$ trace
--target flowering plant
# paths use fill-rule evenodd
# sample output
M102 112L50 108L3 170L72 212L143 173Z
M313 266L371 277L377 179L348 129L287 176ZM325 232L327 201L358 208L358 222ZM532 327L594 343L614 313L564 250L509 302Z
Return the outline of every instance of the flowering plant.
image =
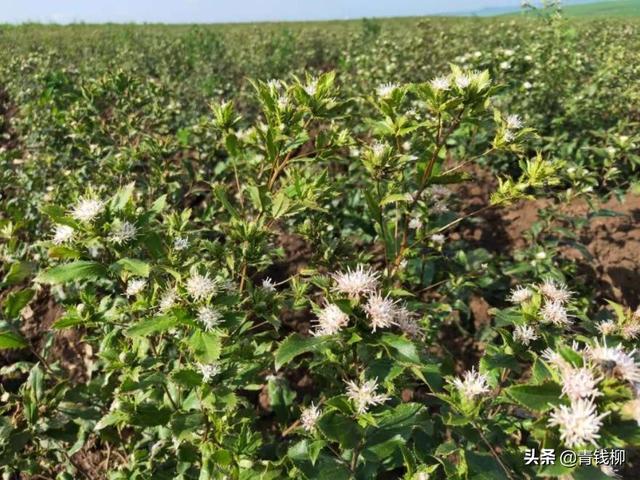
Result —
M1 199L10 221L3 222L3 288L0 348L28 355L2 367L0 460L4 473L93 478L85 463L93 446L109 453L98 463L107 478L432 478L531 478L536 476L594 478L601 472L587 465L540 467L523 463L524 450L536 448L638 447L640 368L633 345L640 331L639 315L615 304L595 322L585 301L565 285L566 275L553 261L540 256L533 269L510 265L511 274L499 272L489 251L467 245L457 229L481 213L532 198L559 185L562 165L527 147L535 132L517 113L502 111L501 89L487 72L451 65L429 80L403 84L384 82L362 94L343 89L335 72L252 83L254 98L250 108L237 101L213 102L209 113L174 133L177 140L142 135L131 124L137 110L115 102L113 127L92 117L95 109L78 107L80 95L106 103L130 92L145 113L162 111L161 132L179 113L179 106L157 100L167 93L118 73L87 84L80 94L58 77L42 100L65 119L51 124L52 135L69 157L2 177L9 187L38 192L35 203ZM470 211L460 204L461 185L475 182L470 167L497 158L510 166L500 171L489 205ZM503 289L502 308L490 309L488 324L470 327L465 320L471 291ZM58 312L39 343L26 337L22 321L39 316L41 303L54 305ZM56 339L67 333L82 350L75 375L55 354ZM43 189L33 188L60 160L69 178ZM102 157L95 173L86 162L74 172L75 160ZM466 339L483 353L475 354L450 337ZM368 23L363 36L373 38L379 31ZM23 242L23 224L34 242ZM520 281L507 296L506 284ZM86 135L85 125L100 125Z

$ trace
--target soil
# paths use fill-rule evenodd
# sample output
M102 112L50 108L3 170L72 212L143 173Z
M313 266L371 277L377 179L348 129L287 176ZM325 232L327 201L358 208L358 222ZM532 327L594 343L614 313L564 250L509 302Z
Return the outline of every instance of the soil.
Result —
M591 220L582 231L578 232L579 241L592 257L585 257L578 249L564 245L559 252L563 258L577 263L581 273L580 278L588 281L599 299L611 299L635 310L640 300L640 195L629 192L622 201L612 198L597 207L600 211L616 212L613 216L591 216ZM497 253L509 253L527 246L524 234L540 218L539 214L542 209L552 206L553 201L549 199L537 199L529 201L523 201L509 207L492 209L482 213L462 226L454 236L461 237L475 245ZM490 194L496 186L495 178L487 171L474 169L472 173L477 181L460 186L458 197L464 199L464 212L470 213L488 205ZM590 207L584 199L577 199L559 206L559 211L565 216L584 218L590 215ZM558 227L570 227L566 222L559 222ZM483 323L484 314L480 312L479 323Z

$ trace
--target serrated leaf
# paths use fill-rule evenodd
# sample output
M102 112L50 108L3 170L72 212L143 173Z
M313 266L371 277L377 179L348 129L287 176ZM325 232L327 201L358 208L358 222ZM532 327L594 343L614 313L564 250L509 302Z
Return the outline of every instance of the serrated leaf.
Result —
M548 382L540 385L517 385L509 387L503 391L506 395L518 403L530 409L542 412L550 409L561 402L562 388L557 384L552 382Z
M125 331L125 335L131 337L144 337L149 335L167 330L174 327L178 322L176 316L161 316L144 319L129 328Z
M17 284L21 282L30 276L34 272L36 268L36 264L29 262L17 262L12 264L11 265L8 271L3 280L3 284L8 286Z
M150 268L149 264L141 260L130 258L122 258L110 266L115 272L126 271L134 275L142 277L148 277L150 272Z
M414 343L408 339L406 337L390 333L385 333L380 337L380 342L396 351L391 353L396 359L407 362L416 364L420 364L420 357L417 349Z
M125 186L119 189L119 190L113 197L111 201L111 209L115 211L119 211L125 208L125 207L131 198L135 187L135 182L131 182Z
M330 341L330 337L325 337L321 336L317 337L304 337L297 333L289 336L280 344L275 354L275 368L278 370L297 356L309 352L316 351L329 341Z
M404 193L398 193L396 194L392 194L388 195L382 199L379 203L380 207L390 203L399 202L403 202L410 201L412 197L408 194Z
M35 294L35 290L31 289L24 289L19 291L10 293L5 300L3 304L4 312L5 316L10 319L18 317L21 311L31 300Z
M221 341L219 336L213 333L207 332L197 331L189 338L189 344L194 354L200 362L206 363L210 363L215 361L219 358L221 350Z
M105 267L98 262L90 261L76 261L69 263L56 266L48 269L38 275L35 280L40 283L55 284L64 283L72 281L94 278L107 277L107 271Z
M18 349L27 347L28 345L27 341L20 335L14 332L8 331L0 332L0 349Z

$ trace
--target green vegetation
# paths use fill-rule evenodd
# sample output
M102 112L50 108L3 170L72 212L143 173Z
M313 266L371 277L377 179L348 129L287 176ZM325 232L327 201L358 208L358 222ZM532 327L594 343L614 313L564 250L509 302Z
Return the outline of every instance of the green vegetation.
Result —
M614 474L613 465L537 465L525 462L526 451L627 448L627 462L614 467L633 479L640 445L640 361L635 350L640 333L637 263L605 267L610 250L588 248L591 220L618 251L637 234L633 209L621 235L603 223L620 216L602 203L635 198L640 160L640 41L638 20L568 20L550 8L525 17L395 19L301 24L146 26L120 25L0 26L0 468L5 478L106 479L518 479L549 478L602 479Z
M640 15L640 0L610 0L600 2L566 6L563 12L570 17L589 17L596 16L606 18L614 18L618 17L623 18L627 18Z

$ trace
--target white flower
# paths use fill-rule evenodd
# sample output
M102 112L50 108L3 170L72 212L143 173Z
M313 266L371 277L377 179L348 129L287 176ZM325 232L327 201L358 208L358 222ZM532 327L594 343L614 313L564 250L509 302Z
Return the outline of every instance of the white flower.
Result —
M274 281L269 277L266 277L266 278L262 280L262 284L261 285L263 290L270 292L275 292L276 290Z
M515 130L522 128L523 124L521 119L519 115L513 114L511 114L506 117L506 126L508 129Z
M353 401L359 414L363 414L367 412L369 407L373 405L379 405L387 401L389 397L383 394L375 394L378 387L377 379L372 379L362 383L359 385L353 381L347 381L347 397Z
M309 407L302 410L300 420L302 427L308 432L313 432L316 428L316 424L322 413L318 406L315 406L312 402Z
M135 225L127 221L116 224L112 229L109 239L113 242L119 244L123 244L135 238L137 233L137 229Z
M514 328L513 335L513 339L521 343L527 347L530 343L530 342L536 340L538 336L532 326L526 325L518 325Z
M570 407L563 405L558 406L551 414L548 424L550 426L558 426L560 431L560 438L568 448L583 446L589 443L597 446L596 441L600 436L598 433L602 425L602 420L609 412L597 416L596 407L591 399L579 399L572 403Z
M134 296L141 292L146 286L147 282L143 279L134 279L129 281L127 285L126 294L128 296Z
M433 199L446 199L450 197L452 193L452 191L446 187L441 185L435 185L426 190Z
M289 104L289 99L285 96L287 95L280 95L277 101L278 107L282 110L284 110Z
M203 276L197 273L191 276L187 281L186 285L186 289L189 295L196 301L205 299L215 293L217 289L217 285L215 281L209 278L208 274Z
M209 364L204 364L198 363L198 369L201 374L203 378L203 382L209 383L212 378L221 373L221 369L219 365L215 363Z
M418 322L417 315L413 312L409 310L404 306L396 308L396 323L402 332L413 338L421 338L423 335L423 331L421 326Z
M640 398L636 398L625 405L625 409L628 413L638 424L640 427Z
M104 202L93 198L81 198L76 204L71 211L71 216L77 220L84 222L90 222L103 211Z
M423 224L423 223L420 219L416 217L412 217L408 225L410 229L413 229L417 230L422 228Z
M351 298L356 299L365 294L373 293L377 288L379 274L374 272L371 268L366 268L362 265L358 265L354 270L349 269L345 272L336 273L331 275L335 282L334 291L346 294Z
M523 84L523 88L527 89L528 90L532 88L534 86L529 81L525 81Z
M557 284L552 280L547 280L539 286L540 292L548 299L563 304L569 301L573 293L567 289L566 285L562 284Z
M179 237L174 240L173 246L174 250L179 251L186 249L188 247L189 243L187 239L183 237Z
M211 331L215 326L219 324L222 319L222 315L219 311L214 308L210 307L203 306L199 308L197 317L198 321L202 323L206 331Z
M373 294L375 295L370 296L365 306L363 307L371 323L372 331L374 332L379 328L387 328L395 324L396 306L396 302L388 298L388 296L383 298L379 293Z
M57 224L55 227L54 236L52 240L55 245L60 245L69 241L73 238L75 230L71 226Z
M270 79L267 83L268 88L277 90L280 86L280 81L276 79Z
M316 94L318 85L318 80L314 78L310 80L308 84L304 87L305 92L310 96L314 96Z
M637 338L640 333L640 324L636 321L626 323L621 330L622 337L626 340L632 340Z
M454 81L457 87L464 90L466 88L471 84L472 78L467 74L462 73L455 76Z
M533 295L533 291L527 287L517 286L516 288L512 289L508 298L509 301L516 304L521 304L531 299L532 295Z
M161 298L159 303L159 307L160 311L165 312L171 309L175 304L177 299L177 295L175 290L170 290L166 292Z
M430 240L435 244L441 246L445 243L446 238L443 234L439 234L437 233L432 235L431 234Z
M585 356L600 366L601 369L606 373L628 381L632 383L640 383L640 365L637 364L634 357L636 350L627 353L621 344L615 347L607 347L606 342L600 345L596 339L595 346L588 346L585 350Z
M567 368L562 370L562 391L572 402L584 398L591 398L602 395L596 387L602 377L595 378L591 370L587 368Z
M546 348L542 353L542 358L550 364L557 368L561 372L567 369L573 369L572 365L564 359L561 355L550 348Z
M486 376L476 371L474 366L472 370L465 372L462 379L456 378L451 382L461 395L468 399L472 399L476 396L490 392L490 388L488 385Z
M349 320L348 315L341 310L336 304L327 304L320 312L318 315L316 329L311 333L315 336L333 335L341 331L345 327L347 326Z
M572 324L571 320L569 320L568 315L566 310L560 302L556 301L552 301L550 302L546 302L541 311L542 318L544 322L551 323L558 326L566 326Z
M381 85L376 89L376 91L377 95L382 98L389 98L398 87L398 84L394 83L386 83Z
M503 137L504 137L504 141L508 143L513 141L515 138L515 137L514 133L510 130L505 130Z
M501 69L506 70L510 69L511 65L508 61L504 61L499 64L499 65Z
M385 154L389 147L386 143L378 142L380 141L375 141L371 146L371 151L374 156L374 157L379 158L383 156Z
M614 334L618 328L617 323L613 320L609 320L603 321L599 323L598 323L597 327L600 333L605 336Z

